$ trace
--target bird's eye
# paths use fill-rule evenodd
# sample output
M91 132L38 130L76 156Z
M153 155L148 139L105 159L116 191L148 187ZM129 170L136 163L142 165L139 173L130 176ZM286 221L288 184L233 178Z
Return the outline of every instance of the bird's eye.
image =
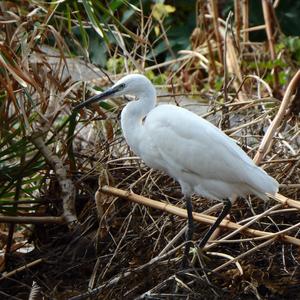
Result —
M118 90L123 90L125 87L125 83L121 83L123 84L120 84Z

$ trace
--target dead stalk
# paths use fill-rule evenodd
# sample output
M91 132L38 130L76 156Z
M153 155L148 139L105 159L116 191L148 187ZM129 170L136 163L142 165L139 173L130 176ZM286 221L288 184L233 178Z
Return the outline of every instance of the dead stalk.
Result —
M241 11L240 4L240 0L234 0L234 13L235 21L236 35L237 39L236 37L238 48L239 50L240 48L240 42L241 24L241 14L240 9Z
M7 223L26 224L49 223L53 223L55 224L60 223L64 223L64 218L62 217L54 217L50 216L48 217L22 216L0 216L0 223Z
M247 30L249 27L249 5L248 0L242 0L242 20L243 38L243 42L246 43L249 41L249 34Z
M292 100L292 96L294 92L299 84L300 78L300 70L298 70L298 71L294 76L290 82L285 93L277 114L272 122L263 138L263 139L256 154L254 158L254 163L259 164L264 157L269 151L272 145L272 140L274 136L277 129L280 125L287 112L287 110Z
M136 194L112 187L107 186L103 186L100 190L104 193L112 195L138 203L144 205L167 212L181 217L187 218L187 213L185 209L182 209L169 204L153 200ZM193 216L194 220L201 223L210 224L210 225L214 223L216 219L215 217L193 212ZM254 236L267 236L272 237L275 235L272 233L253 229L245 228L243 231L243 233ZM225 220L224 219L220 225L221 227L233 230L240 229L241 225ZM300 240L290 236L284 235L280 237L283 241L294 244L300 246Z
M22 266L10 272L4 273L3 272L1 279L0 277L0 281L11 277L18 273L22 272L23 271L28 270L28 268L32 267L44 261L43 260L42 258L41 258Z
M222 45L221 38L219 30L219 23L218 4L216 0L210 0L211 14L212 14L214 29L217 45L219 60L222 64L223 62L223 58L222 53L223 53L222 49Z
M42 138L42 132L37 132L31 136L31 141L39 150L42 153L46 160L53 169L58 178L58 182L61 188L61 195L63 202L63 214L64 218L67 223L71 223L77 220L75 209L75 195L76 191L73 182L68 178L66 169L63 163L59 157L51 152L47 146Z
M268 40L269 48L270 52L271 60L274 61L276 60L275 43L274 34L273 23L274 25L273 15L272 13L273 7L271 2L267 0L262 0L262 5L264 18L266 27L266 31ZM278 68L274 67L273 71L274 75L274 88L275 92L278 92L279 88L279 83Z
M103 289L111 287L115 285L120 281L138 272L140 272L145 269L152 268L158 263L168 258L179 250L182 246L183 245L180 245L165 254L161 256L157 256L149 261L148 263L132 269L132 270L122 273L118 276L116 276L112 279L98 287L86 293L70 298L68 299L71 300L81 300L89 298L96 295L100 293Z
M213 270L212 272L217 272L223 269L229 265L236 262L237 261L242 258L247 256L252 253L260 249L269 245L275 241L276 237L274 237L249 250L228 261L225 263L214 269Z

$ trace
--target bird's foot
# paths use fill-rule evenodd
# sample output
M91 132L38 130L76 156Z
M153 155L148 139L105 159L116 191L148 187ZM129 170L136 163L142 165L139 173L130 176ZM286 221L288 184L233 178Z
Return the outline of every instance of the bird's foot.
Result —
M201 265L206 262L208 262L212 259L208 256L208 253L207 253L205 248L204 247L200 247L201 242L196 245L196 251L195 258L200 262L200 266Z
M193 261L189 259L191 253L193 253L193 257L196 250L194 243L191 241L187 241L189 242L186 242L182 259L181 267L183 268L187 268L191 263Z

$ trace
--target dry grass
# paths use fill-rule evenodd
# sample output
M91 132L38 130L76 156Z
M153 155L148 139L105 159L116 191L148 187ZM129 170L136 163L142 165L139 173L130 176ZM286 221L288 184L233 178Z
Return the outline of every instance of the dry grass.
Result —
M100 184L115 186L125 191L122 197L112 197L110 189L103 187L109 196L96 197L111 208L101 215L99 229L100 238L111 236L112 240L107 246L112 249L110 257L100 257L92 277L100 280L93 285L98 287L94 292L105 298L124 296L130 298L139 296L149 290L148 295L162 299L182 294L190 297L207 299L224 295L246 295L271 297L271 295L279 297L295 295L299 281L298 256L299 238L298 240L299 216L298 209L274 201L264 202L256 198L240 199L233 209L230 220L237 224L245 225L241 232L225 224L230 230L223 230L218 240L207 247L208 258L203 258L198 252L193 254L193 265L195 269L182 271L180 267L181 249L176 247L184 242L184 230L186 222L182 217L177 217L173 207L166 212L159 208L153 209L145 206L154 206L144 199L144 205L130 204L126 191L132 189L134 193L151 199L155 199L179 208L184 208L180 193L180 187L167 176L150 170L136 158L130 159L132 153L123 152L120 159L119 149L125 149L122 145L112 142L107 153L98 148L92 156L98 166L102 166L104 175ZM235 126L230 126L226 131L239 140L241 145L253 157L262 138L261 131L268 123L268 117L273 118L280 104L278 101L269 98L261 101L254 99L235 105L231 103L219 106L214 103L211 108L213 113L220 112L217 118L235 120L237 116L242 116ZM298 149L294 141L277 137L271 151L261 165L280 182L288 168L294 174L289 177L289 184L282 186L281 193L294 200L298 199L298 169L290 167L296 163L295 156L290 153L292 148ZM212 203L204 199L194 198L194 208L195 212L202 212L211 207ZM208 227L201 224L196 228L195 241L199 240ZM252 237L245 228L271 234L266 237ZM257 108L260 103L263 113ZM101 253L107 253L106 247ZM200 294L207 290L207 295ZM290 239L283 236L289 235ZM291 136L297 134L297 130ZM107 182L105 178L111 178ZM286 278L283 284L282 278Z
M149 34L154 30L154 18L145 18L137 35L127 35L114 26L118 42L111 55L119 59L118 48L127 55L119 72L108 77L113 80L135 70L149 74L156 80L161 72L166 78L162 87L160 79L160 102L167 95L171 103L178 104L184 98L191 99L196 107L206 106L202 116L213 122L238 142L240 146L270 174L280 182L280 194L266 202L256 198L238 199L232 210L229 222L224 221L221 231L201 254L196 247L190 255L192 263L189 269L181 269L186 220L179 185L166 175L150 169L128 149L120 131L119 116L122 106L121 101L109 101L109 107L95 106L95 111L85 110L75 119L69 118L72 104L81 100L95 86L106 87L110 79L101 73L101 78L84 83L62 75L70 64L82 66L82 61L76 62L65 54L70 52L61 34L45 21L39 30L34 30L32 15L26 16L28 25L15 18L13 25L2 24L11 35L10 45L4 42L0 45L3 73L1 88L6 93L2 124L25 124L15 140L24 141L26 150L21 156L20 171L15 178L27 178L38 172L42 183L33 209L30 202L23 206L17 201L9 200L17 213L13 218L9 214L0 216L1 221L11 224L26 222L21 217L27 216L26 223L39 223L33 228L25 225L26 233L34 243L35 249L26 255L14 252L16 228L13 224L0 229L8 233L3 245L6 249L5 263L2 267L6 277L0 278L3 297L8 295L26 299L31 288L48 299L86 299L91 295L91 299L172 299L176 297L194 299L289 299L298 295L300 279L299 264L299 125L296 102L292 96L299 81L296 68L285 68L288 79L283 87L266 81L265 73L273 74L280 71L260 68L259 62L271 60L266 50L271 44L249 42L245 16L238 16L237 27L232 28L218 17L216 8L199 2L199 23L191 38L192 50L182 52L181 57L162 63L149 63L146 57L155 44L148 41ZM201 221L196 226L194 241L200 240L221 205L198 197L193 197L194 211L203 215L194 218ZM59 50L57 63L50 63L50 55L33 41L40 39L42 44L47 36L55 37L55 48ZM10 190L17 195L31 195L23 189L32 185L16 180ZM127 49L126 39L137 38L133 49ZM289 54L282 52L279 58L284 62L290 60ZM76 217L79 222L71 225L61 222ZM218 82L225 77L223 88L217 91ZM25 40L21 33L28 32L31 24L32 30ZM61 189L65 179L69 185L67 190ZM161 22L162 38L168 41ZM6 149L15 144L7 139ZM243 13L247 14L247 8L243 2ZM2 128L1 136L9 137ZM37 170L35 161L42 161ZM268 31L272 31L271 24L267 24ZM32 61L32 55L40 58ZM3 14L8 19L13 16ZM241 32L243 39L236 32Z

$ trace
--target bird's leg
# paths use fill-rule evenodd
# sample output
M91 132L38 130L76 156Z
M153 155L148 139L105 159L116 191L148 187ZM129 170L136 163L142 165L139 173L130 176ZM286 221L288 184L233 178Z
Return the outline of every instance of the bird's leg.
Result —
M223 220L229 212L232 206L232 204L230 200L229 199L225 199L224 201L224 205L222 210L214 224L212 225L206 233L203 238L200 242L198 246L201 248L203 248L206 244L213 233Z
M184 261L186 262L188 257L189 251L192 244L191 240L192 240L194 229L194 225L192 211L192 204L191 199L189 196L185 196L184 198L186 203L187 214L188 218L188 225L187 230L185 235L186 241L186 243L184 253Z

